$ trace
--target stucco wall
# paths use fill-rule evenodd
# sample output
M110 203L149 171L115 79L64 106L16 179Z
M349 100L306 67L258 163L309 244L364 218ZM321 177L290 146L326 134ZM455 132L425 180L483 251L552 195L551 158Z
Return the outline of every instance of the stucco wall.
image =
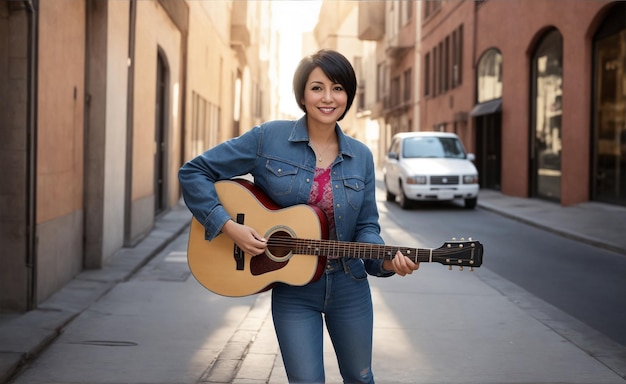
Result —
M57 0L40 2L39 23L38 126L37 197L38 267L38 298L43 299L59 288L82 269L82 253L83 165L83 142L85 42L85 2L80 0Z
M127 109L129 22L129 1L110 1L106 3L108 10L107 30L106 85L105 147L104 151L105 155L103 212L102 247L102 256L105 260L124 245L124 207L125 189L127 181L125 176L126 158Z
M219 106L220 112L220 119L217 132L211 132L212 140L203 144L203 149L207 149L232 136L233 116L233 81L236 71L235 62L229 42L230 30L230 15L227 2L219 1L213 2L190 2L190 38L188 44L187 77L185 131L187 135L185 139L185 147L187 151L184 155L185 161L192 157L191 146L191 137L193 118L192 94L195 92L212 105Z
M3 166L0 172L0 243L2 247L0 254L0 311L25 309L28 283L28 271L24 262L26 251L26 217L25 212L27 204L26 187L27 145L27 75L28 21L26 12L16 12L10 13L6 2L0 2L0 139L0 162Z
M166 183L177 182L172 165L180 156L178 148L172 145L177 142L174 138L180 137L180 92L182 40L181 33L157 1L138 1L137 9L136 39L134 57L134 81L132 137L133 142L132 167L131 238L139 238L151 229L154 219L154 185L155 169L154 159L155 147L156 79L157 57L159 50L163 53L169 74L169 84L167 85L166 130L165 136L168 143L168 160L170 165L166 171Z

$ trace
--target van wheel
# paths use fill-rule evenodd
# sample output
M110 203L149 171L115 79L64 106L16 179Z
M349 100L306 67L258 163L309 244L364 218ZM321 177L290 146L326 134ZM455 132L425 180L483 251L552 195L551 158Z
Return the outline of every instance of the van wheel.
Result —
M385 178L384 182L386 193L386 201L391 202L395 202L396 198L396 195L390 192L388 186L386 178Z
M400 183L400 193L397 198L398 203L401 208L404 209L409 209L411 206L411 201L406 195L403 189L402 183Z
M477 197L473 197L475 198L468 198L464 200L464 207L467 209L473 209L476 207L477 203Z

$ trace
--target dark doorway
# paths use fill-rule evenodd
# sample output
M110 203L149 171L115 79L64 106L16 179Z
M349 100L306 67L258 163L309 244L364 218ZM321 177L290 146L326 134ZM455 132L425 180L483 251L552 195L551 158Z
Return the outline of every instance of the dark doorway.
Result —
M154 163L155 174L154 177L154 188L155 216L164 211L167 207L166 198L166 163L167 143L166 139L167 127L168 81L169 76L166 62L160 52L157 56L156 100L155 111L155 140Z
M486 188L501 191L501 112L489 114L476 117L475 123L476 131L476 166L478 170L481 188Z

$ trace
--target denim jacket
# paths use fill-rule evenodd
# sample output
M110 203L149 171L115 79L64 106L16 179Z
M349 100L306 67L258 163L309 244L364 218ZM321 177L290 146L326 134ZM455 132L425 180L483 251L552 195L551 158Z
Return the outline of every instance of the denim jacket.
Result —
M179 178L185 203L197 220L203 224L207 232L207 239L210 240L219 234L223 225L231 218L220 204L214 186L214 182L248 174L253 175L255 185L259 187L278 205L283 207L307 203L312 188L316 162L315 154L309 143L306 121L305 117L295 121L276 120L264 123L239 136L218 145L184 164L179 171ZM340 151L332 166L331 179L334 203L336 234L338 241L344 241L382 244L375 194L375 170L371 151L362 143L344 134L337 124L336 129ZM385 277L394 274L382 269L382 260L364 260L366 270L371 275Z

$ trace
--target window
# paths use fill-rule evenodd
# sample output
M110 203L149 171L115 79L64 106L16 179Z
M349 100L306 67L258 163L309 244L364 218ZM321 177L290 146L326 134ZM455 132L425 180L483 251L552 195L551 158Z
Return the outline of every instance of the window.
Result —
M453 158L464 159L466 156L464 149L459 140L455 138L445 137L413 137L404 140L403 149L403 157L408 158Z
M413 69L409 68L408 69L404 71L403 78L404 76L403 97L403 101L406 102L410 102L411 98L412 82L412 70Z
M382 101L387 94L387 87L386 89L387 82L387 78L386 67L385 63L379 63L377 67L377 88L376 101Z
M494 99L501 98L502 94L502 57L499 50L491 48L484 53L478 61L477 76L477 100L479 104Z
M443 75L443 88L444 92L448 90L450 87L449 88L450 72L450 62L449 58L450 54L449 40L451 39L447 35L444 41L444 52Z
M535 183L533 192L535 196L553 200L560 200L561 184L561 107L560 109L562 90L562 36L558 30L552 30L546 34L539 44L533 56L532 65L532 90L533 130L531 140L533 152L530 157L534 159Z
M457 42L453 56L454 57L452 65L453 73L453 81L454 87L458 86L462 84L462 66L463 44L463 25L460 25L456 32Z
M433 96L437 96L438 92L438 74L439 68L438 53L436 45L433 49L433 64L432 69L433 67L432 76L432 80Z
M458 38L457 34L459 33L455 29L452 34L451 61L451 88L454 88L458 86L457 79L457 75L458 69L457 65L458 55Z
M362 63L362 58L359 56L355 56L353 60L355 73L357 80L357 84L356 101L357 111L361 111L366 109L365 104L365 92L366 88L365 79L363 74Z
M400 103L400 96L401 92L400 87L400 77L399 76L395 77L391 80L391 90L390 88L391 96L390 105L387 107L395 107L399 105Z
M442 67L438 72L438 93L440 94L444 93L444 82L445 68L443 67L444 63L443 41L439 43L438 52L438 56L439 54L438 61L439 65Z
M357 96L356 94L357 102L357 111L362 111L366 109L366 105L365 104L366 98L365 93L366 89L364 85L359 85L357 89Z
M426 53L424 60L424 95L427 96L430 94L430 53Z
M401 6L401 24L402 26L406 25L410 23L412 16L413 8L413 1L402 1Z
M423 2L424 6L424 19L427 19L438 10L441 6L441 0L429 0Z
M191 148L192 156L198 155L217 143L217 136L219 132L220 108L216 105L210 103L196 92L192 92L192 116L191 139Z
M462 81L462 65L463 43L463 25L461 25L432 48L432 52L425 54L424 70L425 74L424 85L424 95L428 95L437 96L461 85Z

